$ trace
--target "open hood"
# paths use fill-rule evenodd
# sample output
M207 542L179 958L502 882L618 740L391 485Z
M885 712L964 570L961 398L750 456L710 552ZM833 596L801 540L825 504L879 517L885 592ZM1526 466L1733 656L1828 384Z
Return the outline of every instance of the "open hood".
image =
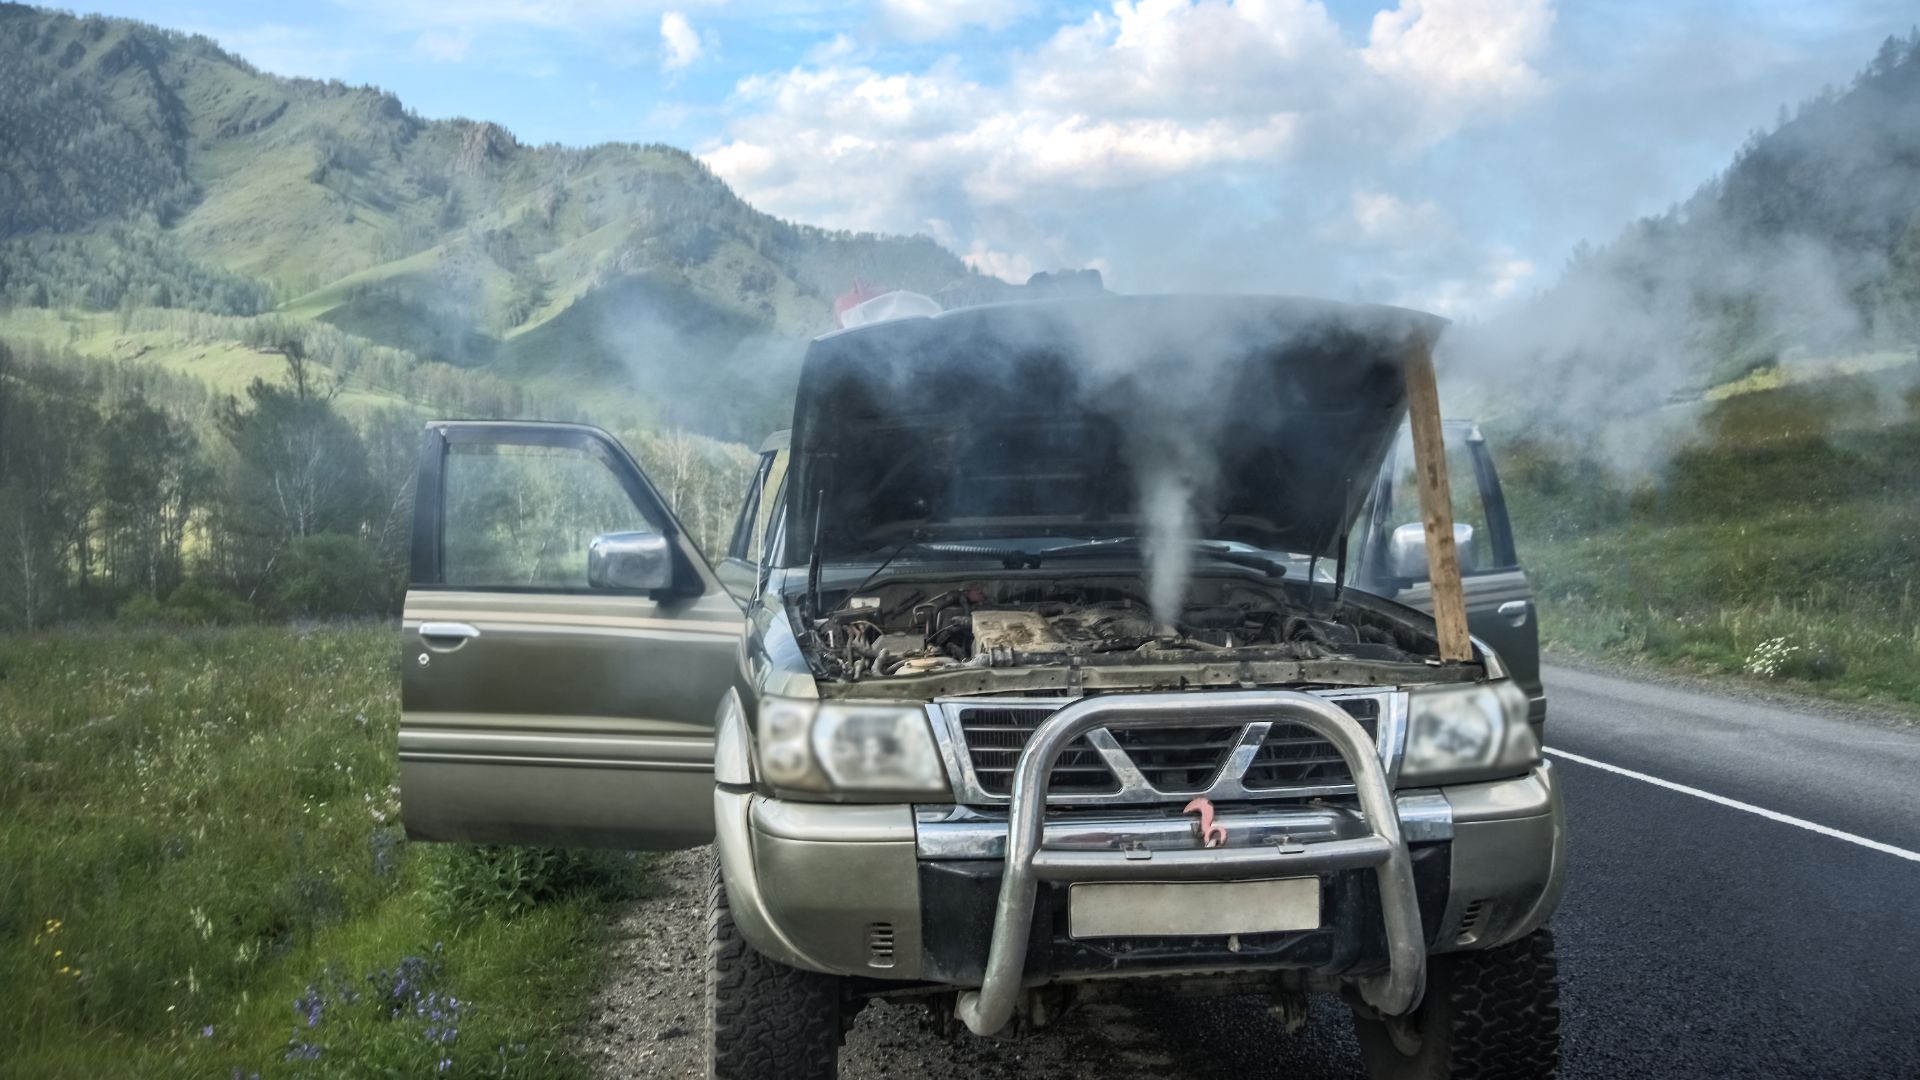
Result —
M817 524L822 560L850 559L909 540L952 541L981 538L1151 536L1150 522L1169 500L1186 503L1197 539L1237 541L1276 551L1329 555L1349 527L1405 414L1403 363L1412 347L1432 344L1445 320L1400 308L1269 297L1106 296L992 305L885 322L826 335L812 343L802 370L796 404L784 563L806 563Z

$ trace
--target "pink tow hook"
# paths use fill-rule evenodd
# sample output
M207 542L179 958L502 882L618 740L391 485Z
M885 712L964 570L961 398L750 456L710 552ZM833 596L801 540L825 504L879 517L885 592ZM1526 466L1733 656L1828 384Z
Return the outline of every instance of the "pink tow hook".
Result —
M1206 797L1195 797L1184 807L1183 813L1196 813L1200 814L1199 829L1204 848L1222 847L1225 843L1227 838L1227 827L1214 821L1215 809Z

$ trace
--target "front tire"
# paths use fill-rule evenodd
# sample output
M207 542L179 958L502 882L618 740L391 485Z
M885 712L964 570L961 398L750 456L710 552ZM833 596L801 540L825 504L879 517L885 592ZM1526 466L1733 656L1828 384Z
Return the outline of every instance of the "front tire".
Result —
M706 980L708 1077L712 1080L836 1080L844 1010L839 978L785 966L755 951L739 932L730 911L717 857L712 870L708 903L708 943Z
M1355 1029L1371 1080L1550 1080L1557 1075L1560 1056L1560 987L1551 932L1544 927L1518 941L1492 949L1431 957L1424 1000L1415 1014L1400 1018L1371 1019L1355 1012Z

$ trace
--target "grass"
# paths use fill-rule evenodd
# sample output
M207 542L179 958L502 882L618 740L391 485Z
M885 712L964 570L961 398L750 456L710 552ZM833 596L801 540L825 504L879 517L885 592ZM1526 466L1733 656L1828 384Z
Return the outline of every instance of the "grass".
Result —
M473 880L498 881L501 852L406 845L396 819L394 752L398 647L388 626L313 629L255 628L179 632L81 631L0 641L0 936L0 1076L407 1076L444 1067L449 1075L567 1076L583 1071L569 1050L601 955L609 898L631 894L640 869L631 859L555 857L573 872L504 904L474 893Z
M1541 594L1542 636L1550 648L1647 660L1693 671L1746 676L1829 697L1886 704L1920 714L1920 398L1907 372L1893 371L1754 390L1713 402L1702 413L1699 437L1649 478L1629 482L1600 465L1522 438L1504 440L1502 466L1522 556Z
M97 360L135 360L200 380L216 393L240 395L255 378L276 383L285 377L286 361L282 355L264 352L234 340L197 341L176 330L121 330L118 313L62 311L34 308L18 308L0 313L0 340L34 341ZM337 401L343 409L358 411L408 405L407 399L395 392L350 382Z

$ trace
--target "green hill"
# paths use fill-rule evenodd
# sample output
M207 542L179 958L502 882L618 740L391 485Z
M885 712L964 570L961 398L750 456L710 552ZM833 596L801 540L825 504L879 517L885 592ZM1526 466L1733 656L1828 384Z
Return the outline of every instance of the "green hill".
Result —
M1503 449L1502 469L1522 554L1541 596L1541 633L1551 646L1649 659L1709 672L1794 682L1834 697L1920 705L1920 418L1920 35L1889 41L1848 87L1824 91L1749 140L1724 172L1667 214L1632 224L1614 243L1581 252L1562 279L1512 324L1486 329L1512 333L1524 346L1497 371L1501 406L1487 428Z
M467 120L425 121L380 89L267 75L208 40L129 21L0 4L0 294L10 306L103 310L163 307L245 316L272 310L300 320L322 321L368 343L399 348L425 361L491 369L555 390L627 386L652 401L726 399L725 407L682 409L684 422L736 437L757 438L769 400L738 392L767 382L762 367L784 358L771 343L803 338L831 326L830 300L860 279L928 292L994 288L930 239L833 232L791 224L753 210L687 152L663 145L526 146L499 125ZM684 396L720 383L728 392Z
M1557 281L1516 316L1490 323L1475 348L1495 358L1488 371L1496 387L1511 387L1515 364L1533 368L1527 383L1550 389L1535 410L1577 431L1687 399L1760 371L1831 366L1856 357L1893 352L1911 356L1920 344L1920 30L1904 38L1888 38L1873 61L1845 87L1830 87L1780 115L1771 130L1754 132L1726 169L1668 212L1633 222L1610 244L1579 249Z

